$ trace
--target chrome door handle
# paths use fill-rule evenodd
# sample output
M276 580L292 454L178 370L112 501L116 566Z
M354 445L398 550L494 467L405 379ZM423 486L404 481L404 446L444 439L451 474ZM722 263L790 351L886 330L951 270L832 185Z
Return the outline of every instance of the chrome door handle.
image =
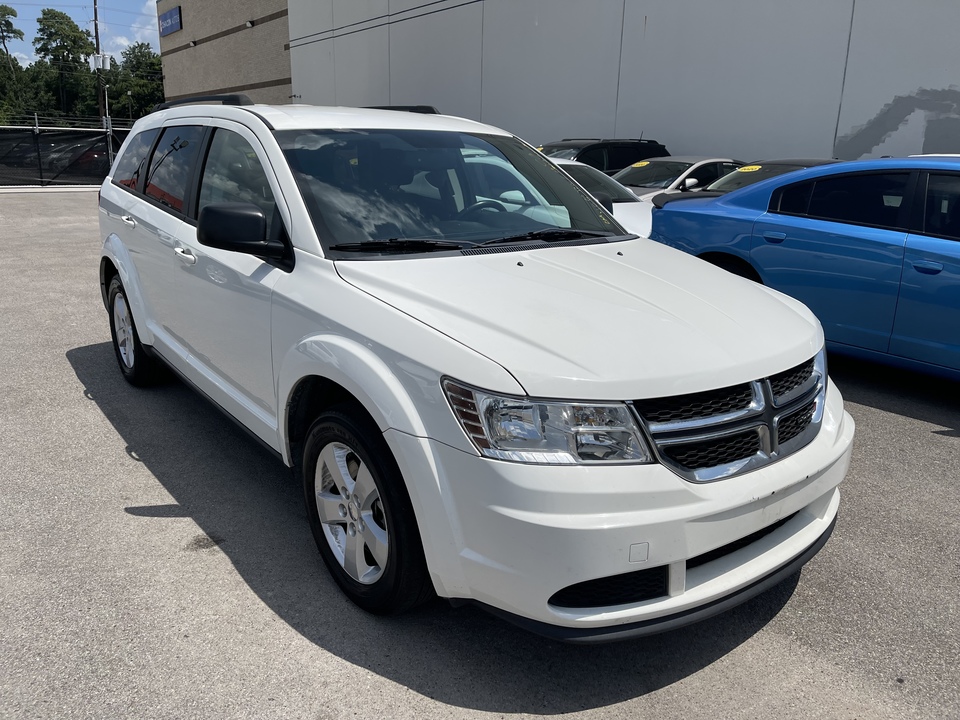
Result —
M124 215L120 217L123 222L131 227L136 227L137 221L132 217L128 215Z
M786 232L767 231L763 233L763 237L766 241L774 243L779 243L783 242L786 238Z
M942 263L931 261L912 261L913 267L919 272L924 274L933 275L937 274L942 271L943 267Z
M181 247L177 247L173 249L177 255L179 259L190 265L196 264L197 258L190 251L185 249Z

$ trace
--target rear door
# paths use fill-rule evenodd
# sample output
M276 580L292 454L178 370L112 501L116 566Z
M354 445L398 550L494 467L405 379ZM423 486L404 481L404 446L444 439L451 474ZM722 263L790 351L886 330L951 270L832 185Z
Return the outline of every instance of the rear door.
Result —
M918 194L923 207L914 215L920 219L913 232L907 236L900 295L889 352L903 357L960 370L960 173L932 172L921 177Z
M828 177L787 186L773 193L769 211L758 219L754 226L751 256L765 283L804 302L819 318L829 341L882 352L887 352L895 317L907 234L906 229L909 209L904 201L916 179L910 172L873 172Z

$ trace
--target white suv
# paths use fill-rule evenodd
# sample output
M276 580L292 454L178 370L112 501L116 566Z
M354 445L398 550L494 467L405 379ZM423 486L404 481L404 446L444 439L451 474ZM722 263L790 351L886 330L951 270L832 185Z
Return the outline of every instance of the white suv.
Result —
M569 641L600 641L659 631L701 619L745 600L794 573L823 546L835 525L841 481L848 469L854 426L826 372L823 333L812 313L794 300L657 243L631 236L577 184L535 149L501 130L464 119L380 110L210 103L162 108L135 124L100 192L101 285L121 372L135 386L154 381L162 361L273 450L300 478L316 543L335 581L358 606L375 613L399 613L432 596L475 602L531 630Z

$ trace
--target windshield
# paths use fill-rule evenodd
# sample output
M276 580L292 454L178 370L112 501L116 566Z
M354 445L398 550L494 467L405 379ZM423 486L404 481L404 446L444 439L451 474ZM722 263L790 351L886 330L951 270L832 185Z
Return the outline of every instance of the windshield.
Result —
M741 167L727 174L704 188L705 191L720 192L728 192L792 171L802 169L802 166L793 164L754 164Z
M599 170L590 166L570 164L560 164L560 167L570 175L589 192L594 196L598 191L607 194L614 203L623 202L639 202L639 198L614 179Z
M561 159L573 160L576 156L580 149L579 147L547 146L540 149L545 156Z
M359 255L456 250L546 230L564 229L566 233L553 233L546 242L591 237L603 243L603 236L621 236L627 233L587 193L538 152L513 137L418 130L297 130L275 132L296 179L325 251L348 252L353 259Z
M692 164L674 161L655 161L647 160L635 163L614 175L615 180L629 187L666 188L678 179Z

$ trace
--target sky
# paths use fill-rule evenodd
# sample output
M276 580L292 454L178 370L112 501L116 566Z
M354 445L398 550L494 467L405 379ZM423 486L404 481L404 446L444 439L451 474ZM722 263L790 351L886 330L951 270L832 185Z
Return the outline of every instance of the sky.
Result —
M147 42L159 53L159 36L157 26L156 0L97 0L100 30L101 52L112 55L119 60L121 51L134 42ZM15 41L8 43L10 52L17 58L22 66L32 63L36 58L32 42L37 32L37 19L44 8L60 10L70 15L81 28L89 30L92 36L94 32L93 11L93 0L68 0L64 2L35 0L20 2L16 0L0 0L0 4L5 4L15 9L18 15L13 25L24 32L24 41Z

